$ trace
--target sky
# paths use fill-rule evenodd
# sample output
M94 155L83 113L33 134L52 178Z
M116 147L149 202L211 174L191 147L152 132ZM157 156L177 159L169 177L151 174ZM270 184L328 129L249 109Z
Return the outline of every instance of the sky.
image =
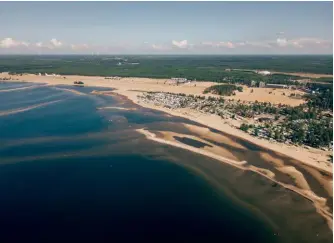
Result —
M0 54L154 54L226 54L230 55L251 54L333 54L333 2L327 2L0 2Z

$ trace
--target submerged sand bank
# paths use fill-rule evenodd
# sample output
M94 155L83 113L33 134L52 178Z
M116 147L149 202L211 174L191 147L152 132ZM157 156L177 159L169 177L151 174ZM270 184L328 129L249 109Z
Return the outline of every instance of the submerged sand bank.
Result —
M302 173L292 166L285 166L281 165L278 170L295 179L296 185L281 182L275 178L275 174L273 171L255 166L250 164L245 161L240 161L230 158L230 151L226 155L226 150L222 149L221 147L196 137L188 135L173 133L175 132L157 131L164 137L159 137L154 133L144 129L136 129L136 131L144 135L148 139L160 143L165 144L187 150L199 154L209 157L224 163L246 171L251 171L260 175L283 187L296 193L311 201L319 214L324 217L330 229L333 230L333 222L332 218L333 216L329 208L326 204L326 198L320 197L318 196L312 191ZM174 138L177 135L200 141L209 145L202 148L197 148L178 141Z

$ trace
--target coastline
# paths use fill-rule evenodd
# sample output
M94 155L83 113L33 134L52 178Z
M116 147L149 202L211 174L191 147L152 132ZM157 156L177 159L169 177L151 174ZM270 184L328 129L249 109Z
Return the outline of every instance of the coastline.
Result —
M212 84L205 82L196 82L197 86L196 88L188 86L174 86L164 85L163 82L152 79L146 79L126 78L119 81L111 80L106 80L102 77L69 76L57 77L46 77L27 74L29 75L15 76L21 80L10 80L4 82L14 82L21 81L26 82L45 83L50 86L59 85L73 85L73 80L83 80L86 86L113 88L113 91L91 91L96 95L120 95L138 105L144 107L165 112L174 116L182 117L230 135L237 138L247 141L267 150L271 150L286 156L293 158L302 164L321 172L328 174L332 177L332 165L328 163L316 163L309 159L301 147L300 154L296 154L296 147L290 146L289 150L278 144L271 143L268 141L259 139L243 132L224 123L224 120L215 115L210 115L201 113L194 110L184 109L171 110L164 107L143 103L137 96L143 92L148 91L160 91L180 93L183 92L189 94L200 94L204 88ZM307 199L312 201L317 212L324 217L330 229L332 230L332 215L326 204L326 199L317 195L317 194L307 188L307 182L304 189L290 184L283 183L274 178L275 174L272 171L250 165L246 167L244 161L237 161L226 157L224 153L210 153L206 151L177 143L172 142L168 139L162 139L151 136L152 134L140 130L139 132L146 136L146 138L158 142L167 144L191 151L192 152L201 154L231 165L240 169L252 171L276 183L289 190L293 191ZM295 174L300 183L305 185L303 174L291 167L282 167L282 172L286 174L290 173ZM83 95L79 91L67 88L52 87L58 89L78 95ZM104 107L111 109L119 109L124 110L124 108L118 107ZM8 92L15 91L14 89ZM304 150L310 153L310 151Z
M187 108L173 110L163 107L145 103L140 101L137 96L144 92L149 91L181 93L197 95L201 95L204 89L214 84L213 82L195 82L195 86L181 85L183 86L173 86L163 83L168 79L134 78L123 78L119 80L110 80L103 77L97 76L64 75L60 77L44 76L40 76L32 74L14 75L8 75L8 73L0 73L0 79L5 78L12 77L12 80L6 80L2 82L20 82L45 83L49 85L68 85L73 86L73 82L79 80L84 82L85 86L110 88L115 89L111 92L124 96L136 104L146 108L162 111L171 115L185 118L233 136L239 138L246 140L256 145L276 152L282 154L299 161L307 166L318 170L331 176L333 175L333 167L332 163L328 162L328 156L330 152L318 149L306 147L289 145L281 143L273 142L252 136L232 126L233 121L225 120L216 115L206 114ZM108 94L110 91L105 92L98 92L95 94ZM65 90L71 92L69 88ZM72 92L81 93L76 91Z

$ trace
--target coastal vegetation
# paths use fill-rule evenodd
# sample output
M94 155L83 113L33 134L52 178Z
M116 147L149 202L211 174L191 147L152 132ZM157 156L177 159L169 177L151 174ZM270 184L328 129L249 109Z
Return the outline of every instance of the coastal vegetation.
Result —
M243 88L240 86L239 86L228 84L224 85L214 85L205 89L203 93L205 93L203 94L209 93L226 96L230 96L236 93L233 92L237 90L242 93Z
M266 102L242 102L220 98L199 96L180 94L157 92L147 92L139 98L145 102L157 104L171 109L184 108L191 108L206 113L215 114L225 119L232 119L240 121L240 129L252 135L279 142L291 144L302 145L318 148L322 148L325 150L332 149L333 124L332 107L328 106L315 105L325 94L321 92L309 97L309 101L305 104L295 107L280 104L276 105Z

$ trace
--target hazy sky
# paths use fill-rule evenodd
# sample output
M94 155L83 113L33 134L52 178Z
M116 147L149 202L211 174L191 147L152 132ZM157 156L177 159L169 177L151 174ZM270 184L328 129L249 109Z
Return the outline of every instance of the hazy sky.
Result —
M0 53L68 53L145 54L157 53L166 54L332 54L333 46L333 2L0 2Z

